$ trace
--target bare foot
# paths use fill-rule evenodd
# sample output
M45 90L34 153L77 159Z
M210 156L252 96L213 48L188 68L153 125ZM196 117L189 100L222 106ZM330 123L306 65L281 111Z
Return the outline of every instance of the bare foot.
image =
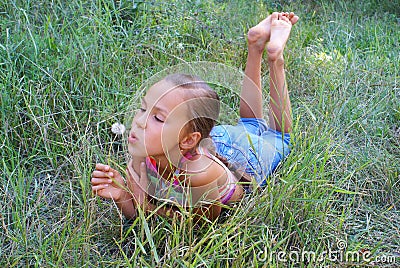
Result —
M254 48L259 52L263 52L265 48L266 44L270 39L270 32L271 20L273 19L277 19L279 14L278 12L274 12L269 16L258 24L250 29L248 32L248 44L249 48L253 47Z
M283 16L286 16L288 18L292 25L296 24L299 18L299 17L292 12L288 13L289 12L285 12L284 14L283 12Z
M292 24L289 18L283 14L279 13L278 18L271 18L271 25L270 29L271 29L270 41L267 46L268 52L268 61L274 61L281 57L282 57L284 48L285 46L291 31Z

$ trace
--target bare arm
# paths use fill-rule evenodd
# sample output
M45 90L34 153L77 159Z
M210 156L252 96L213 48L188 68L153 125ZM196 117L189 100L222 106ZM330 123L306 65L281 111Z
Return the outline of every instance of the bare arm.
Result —
M220 196L218 184L219 179L222 178L226 179L228 175L223 167L222 167L217 163L209 159L204 157L203 160L205 160L207 164L199 162L201 166L202 165L207 166L207 169L202 172L197 174L190 177L190 186L191 188L192 202L194 206L192 213L196 215L197 218L205 217L210 220L214 220L220 215L221 211Z
M129 190L126 186L123 178L118 171L110 167L110 166L98 163L95 167L95 169L92 174L91 182L92 186L92 192L97 195L101 197L109 199L113 199L118 207L126 218L134 218L136 215L136 211L134 205L132 201L133 197Z

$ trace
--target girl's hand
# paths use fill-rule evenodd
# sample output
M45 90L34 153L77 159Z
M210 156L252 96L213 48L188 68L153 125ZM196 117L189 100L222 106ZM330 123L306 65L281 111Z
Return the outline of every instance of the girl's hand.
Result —
M118 171L114 170L110 166L97 163L95 169L92 174L91 180L92 188L92 192L97 195L104 198L111 199L118 201L122 198L126 191L124 188L126 187L123 178Z
M147 190L149 183L149 179L148 181L146 166L144 162L140 163L138 168L137 164L139 163L133 163L135 162L131 160L128 165L127 171L129 177L127 182L129 188L132 192L137 205L142 205L146 200L148 193L147 194ZM139 169L137 174L136 170Z

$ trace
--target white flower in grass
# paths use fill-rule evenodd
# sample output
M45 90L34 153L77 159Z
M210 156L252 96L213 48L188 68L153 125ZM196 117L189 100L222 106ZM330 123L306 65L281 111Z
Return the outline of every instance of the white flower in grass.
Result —
M117 122L112 125L111 130L114 134L119 135L123 135L126 129L124 125L118 122Z

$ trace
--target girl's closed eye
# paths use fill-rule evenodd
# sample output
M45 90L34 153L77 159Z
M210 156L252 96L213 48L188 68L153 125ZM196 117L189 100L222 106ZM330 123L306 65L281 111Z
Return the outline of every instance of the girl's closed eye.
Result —
M154 115L154 119L159 122L162 123L166 122L165 121L164 117L158 115Z
M156 114L154 114L153 117L156 121L163 123L165 122L164 116ZM140 109L139 107L139 111L142 113L144 113L148 110L146 108L142 107Z

